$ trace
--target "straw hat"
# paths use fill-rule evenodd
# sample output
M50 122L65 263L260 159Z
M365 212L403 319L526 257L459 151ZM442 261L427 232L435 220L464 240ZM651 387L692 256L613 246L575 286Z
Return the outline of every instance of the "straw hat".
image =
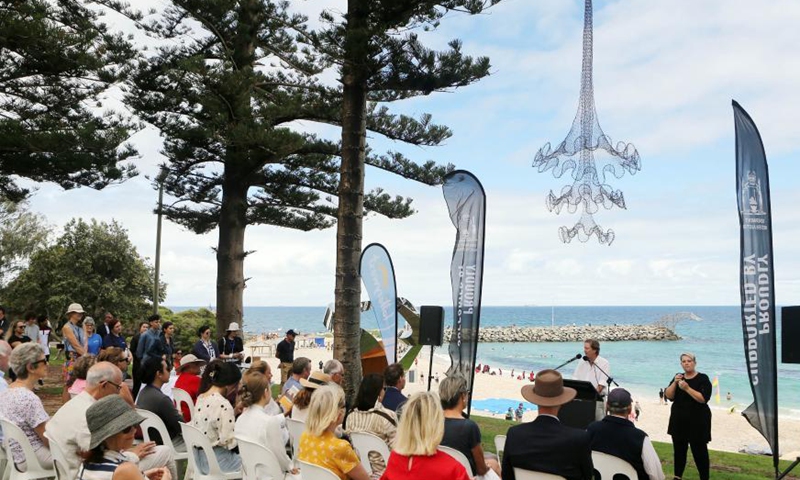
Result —
M182 357L180 363L179 367L177 370L178 372L182 371L184 367L190 364L197 363L206 364L206 361L197 357L193 354L187 354Z
M577 393L575 389L563 386L563 379L560 373L555 370L548 369L540 372L536 375L534 384L522 386L521 395L528 401L534 404L547 407L554 406L560 406L574 399Z
M68 307L66 314L75 313L85 313L85 312L80 304L76 303L71 303Z
M106 439L125 430L130 427L138 425L145 420L118 395L109 395L93 403L86 411L86 418L88 427L91 433L91 440L89 448L93 449L100 445Z
M315 371L311 373L308 379L300 379L300 383L306 388L315 389L321 386L328 384L332 380L330 376L326 374L321 371Z

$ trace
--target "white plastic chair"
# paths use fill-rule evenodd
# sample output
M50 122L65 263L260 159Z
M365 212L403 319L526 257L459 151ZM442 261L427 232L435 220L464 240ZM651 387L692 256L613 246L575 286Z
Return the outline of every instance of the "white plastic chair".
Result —
M338 475L326 468L306 462L300 460L302 480L340 480Z
M60 444L46 433L44 437L48 438L50 451L52 456L56 480L74 480L77 476L78 472L70 469L69 462L67 461L65 453Z
M3 480L7 479L9 475L8 469L9 467L9 463L6 454L5 449L0 444L0 477Z
M221 479L234 480L243 478L242 471L228 472L223 472L220 467L213 449L209 440L200 430L193 426L181 423L182 434L187 447L189 469L193 472L191 479L196 480L217 480ZM201 449L206 456L209 472L203 475L198 467L195 455L195 449Z
M461 452L453 448L441 445L437 449L449 455L455 459L464 466L469 477L474 479L474 475L472 473L472 468L466 456Z
M181 408L181 404L183 403L187 404L190 413L189 424L193 420L194 410L194 402L191 397L189 393L182 389L176 388L172 388L172 397L176 407L183 415L183 411Z
M293 454L293 458L296 459L299 453L299 448L300 438L302 434L305 429L305 423L296 419L286 418L286 425L290 435L292 442Z
M565 477L553 474L543 472L527 470L515 467L514 470L515 478L518 480L566 480Z
M152 428L156 430L161 438L163 445L168 447L172 453L175 461L187 461L187 465L184 480L189 480L191 477L191 470L188 461L188 449L183 451L177 450L162 419L153 412L143 409L136 408L136 412L145 419L140 425L144 442L153 441L150 435L150 429Z
M283 480L285 476L274 453L266 447L240 438L236 436L242 463L244 480Z
M350 436L353 446L358 453L362 464L368 471L371 471L370 465L369 452L377 452L383 459L384 465L388 465L390 450L387 444L379 437L371 433L365 432L351 432Z
M505 449L505 445L507 436L505 435L496 435L494 438L494 442L497 455L499 461L502 457L502 453Z
M634 467L627 462L619 458L602 452L592 451L592 460L594 468L600 473L600 480L613 480L615 475L625 475L630 480L637 480L638 475Z
M37 457L25 433L16 425L6 420L0 419L0 426L2 426L3 436L3 444L8 460L8 465L9 480L31 480L55 477L55 472L51 466L42 466ZM14 463L10 446L10 440L14 439L20 445L23 451L27 468L25 472L20 472Z

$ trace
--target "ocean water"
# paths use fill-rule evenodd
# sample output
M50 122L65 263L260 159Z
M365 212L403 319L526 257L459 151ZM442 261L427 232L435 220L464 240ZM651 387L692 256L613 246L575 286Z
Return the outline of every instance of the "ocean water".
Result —
M720 407L736 406L738 412L753 401L747 376L738 306L714 306L582 307L482 307L481 326L549 326L553 320L556 325L583 325L648 324L666 315L681 312L691 312L701 317L702 321L683 321L675 327L682 340L667 342L651 341L601 342L601 354L611 362L611 374L618 384L634 393L656 395L660 388L666 387L675 374L681 371L679 357L682 352L693 352L697 357L697 369L712 378L718 377L721 397ZM552 368L582 352L582 342L549 342L545 343L479 343L476 362L517 372ZM324 331L322 321L325 311L324 307L244 307L244 330L250 332L284 331L290 328L306 333ZM800 365L780 364L780 328L778 328L778 359L779 403L781 414L800 418ZM372 312L364 312L362 316L362 327L369 329L378 328ZM436 348L436 356L448 357L447 347ZM447 307L445 325L452 325L452 311ZM562 370L570 376L575 368L573 362ZM726 401L726 393L731 392L732 402ZM190 307L171 307L177 311ZM778 307L778 322L780 326L780 311ZM717 405L712 397L711 406Z

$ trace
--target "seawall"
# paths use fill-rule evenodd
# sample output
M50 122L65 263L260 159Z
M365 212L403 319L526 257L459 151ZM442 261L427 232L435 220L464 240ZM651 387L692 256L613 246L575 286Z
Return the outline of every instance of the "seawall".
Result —
M682 339L674 331L664 326L648 325L616 325L586 326L526 327L480 327L479 341L494 343L517 342L581 342L587 338L591 338L601 341L673 341ZM444 335L445 342L451 337L451 327L446 327Z

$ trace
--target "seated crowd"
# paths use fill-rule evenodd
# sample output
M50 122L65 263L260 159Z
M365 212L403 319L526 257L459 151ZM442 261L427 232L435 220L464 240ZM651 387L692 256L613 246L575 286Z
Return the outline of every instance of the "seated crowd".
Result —
M283 478L299 478L306 463L324 468L343 480L413 480L516 479L516 469L550 472L571 480L588 480L593 477L592 449L619 457L634 466L639 480L664 480L661 466L646 435L628 422L632 399L625 389L614 389L608 397L609 416L585 430L562 426L557 417L560 406L575 397L575 391L564 386L560 373L549 369L538 373L535 383L522 388L522 396L539 407L536 420L509 428L501 467L497 457L483 451L479 426L465 415L469 392L466 379L459 376L446 377L439 385L438 392L420 392L404 396L405 372L400 364L389 365L382 374L370 373L362 379L353 405L346 405L343 388L344 366L332 359L313 372L309 358L294 359L278 399L272 399L272 369L265 361L256 361L245 370L236 361L240 356L217 357L206 328L193 352L208 354L209 361L192 353L175 360L178 377L174 386L189 397L193 405L178 405L162 388L169 382L173 364L167 354L144 356L136 368L141 387L135 398L125 381L129 354L118 339L94 344L106 346L91 355L87 344L75 346L67 379L71 398L50 418L35 390L47 373L47 357L38 343L18 343L15 348L0 340L0 419L20 427L40 464L49 469L54 457L63 459L66 478L85 480L167 480L179 478L174 456L187 453L184 422L201 433L222 472L242 472L248 463L239 454L239 442L255 444L271 452ZM388 459L378 452L367 452L365 465L351 442L351 436L370 433L385 443ZM156 441L133 442L144 417L160 419L172 445L167 447L158 433L149 429L146 437ZM25 471L27 458L20 445L11 439L11 468ZM199 472L208 474L212 466L202 449L188 449ZM304 426L300 438L291 439L287 421ZM274 478L260 467L244 478ZM119 321L107 321L107 336L119 332ZM10 384L2 377L10 367L16 379ZM67 325L72 337L92 338Z

